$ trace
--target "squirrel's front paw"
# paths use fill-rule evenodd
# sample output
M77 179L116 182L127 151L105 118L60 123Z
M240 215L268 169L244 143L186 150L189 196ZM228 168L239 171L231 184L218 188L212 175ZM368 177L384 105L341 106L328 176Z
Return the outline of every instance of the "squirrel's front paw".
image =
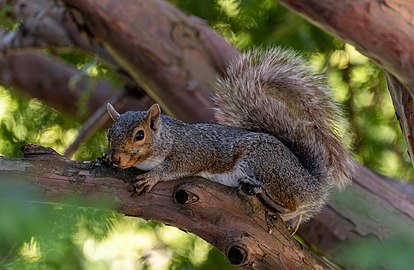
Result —
M134 185L136 193L139 195L143 194L152 190L152 189L158 182L158 178L153 175L150 173L145 173L136 177L134 180L135 181L133 185Z

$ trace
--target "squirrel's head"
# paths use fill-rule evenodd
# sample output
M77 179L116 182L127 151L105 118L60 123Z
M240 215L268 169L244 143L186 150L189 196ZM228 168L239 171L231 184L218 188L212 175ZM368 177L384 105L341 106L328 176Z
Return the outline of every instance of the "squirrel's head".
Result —
M148 159L154 152L154 141L159 135L160 118L161 112L159 105L157 104L152 105L147 112L138 111L134 112L127 112L123 114L119 114L109 102L107 105L107 110L110 116L115 122L108 131L108 140L110 152L110 161L116 166L122 168L132 167Z

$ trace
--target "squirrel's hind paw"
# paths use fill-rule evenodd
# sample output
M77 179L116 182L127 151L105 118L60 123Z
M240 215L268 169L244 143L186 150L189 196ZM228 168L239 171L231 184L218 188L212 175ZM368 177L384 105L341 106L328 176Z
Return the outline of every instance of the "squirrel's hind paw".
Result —
M251 196L255 195L264 206L269 209L277 213L281 214L285 214L290 213L294 210L279 202L267 194L266 189L260 186L256 186L249 183L241 183L239 187L243 193L247 194L247 195Z

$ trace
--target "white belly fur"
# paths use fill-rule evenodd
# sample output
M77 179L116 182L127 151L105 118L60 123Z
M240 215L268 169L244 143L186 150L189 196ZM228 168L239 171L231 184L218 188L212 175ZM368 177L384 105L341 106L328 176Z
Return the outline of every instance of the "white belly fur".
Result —
M233 170L229 172L224 173L220 173L200 172L198 175L214 182L220 183L227 186L233 187L237 187L239 184L239 179L247 177L243 171L240 166L235 166Z

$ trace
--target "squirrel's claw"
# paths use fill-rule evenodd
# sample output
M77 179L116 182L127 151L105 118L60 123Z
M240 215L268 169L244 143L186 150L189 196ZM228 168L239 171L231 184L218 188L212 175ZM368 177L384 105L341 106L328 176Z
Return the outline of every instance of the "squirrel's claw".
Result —
M134 180L133 186L135 187L135 190L138 195L142 195L143 194L151 191L152 189L158 182L157 178L152 175L153 174L148 173L144 173L136 177Z
M285 222L285 226L286 225L288 229L292 236L293 235L294 235L298 229L300 224L302 220L302 215L299 215L294 218L290 220Z

